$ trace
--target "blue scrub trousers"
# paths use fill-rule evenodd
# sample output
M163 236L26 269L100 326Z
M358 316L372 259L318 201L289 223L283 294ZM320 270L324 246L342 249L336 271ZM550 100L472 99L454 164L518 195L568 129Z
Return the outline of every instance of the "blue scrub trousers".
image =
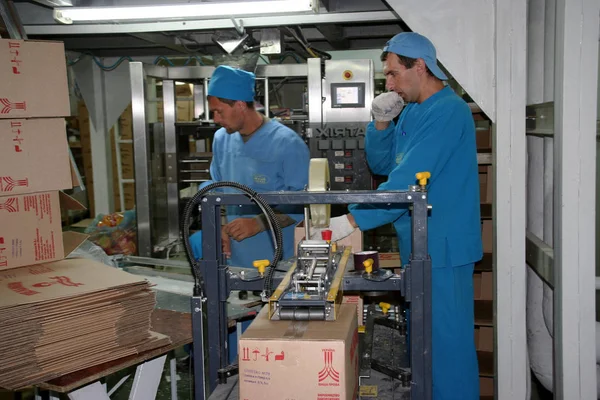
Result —
M432 359L433 381L433 400L476 400L480 399L478 364L474 338L474 306L473 277L474 263L461 266L451 267L432 268Z

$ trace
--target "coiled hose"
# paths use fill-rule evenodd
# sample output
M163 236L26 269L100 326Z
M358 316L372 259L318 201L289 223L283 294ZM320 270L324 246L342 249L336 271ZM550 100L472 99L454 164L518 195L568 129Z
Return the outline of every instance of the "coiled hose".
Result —
M215 189L220 188L227 187L236 189L248 195L259 207L265 215L267 219L273 239L275 250L273 258L265 277L263 289L267 297L271 296L273 289L273 278L277 263L282 259L283 251L283 237L282 230L273 210L261 196L257 192L246 186L235 182L225 182L216 182L206 186L199 190L187 203L184 209L183 218L183 238L185 250L192 269L195 283L194 292L196 296L204 297L204 283L199 266L198 262L194 257L189 239L189 230L190 220L193 210L199 206L203 197L209 192Z

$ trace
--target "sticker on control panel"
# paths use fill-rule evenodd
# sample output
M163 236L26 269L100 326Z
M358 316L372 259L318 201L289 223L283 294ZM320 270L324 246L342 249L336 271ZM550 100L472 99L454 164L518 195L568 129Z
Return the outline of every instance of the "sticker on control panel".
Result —
M338 183L344 183L344 177L335 177L335 182Z
M335 151L334 153L335 157L344 157L344 151Z
M345 167L343 163L336 163L334 167L336 168L334 169L340 170L345 168L343 167Z

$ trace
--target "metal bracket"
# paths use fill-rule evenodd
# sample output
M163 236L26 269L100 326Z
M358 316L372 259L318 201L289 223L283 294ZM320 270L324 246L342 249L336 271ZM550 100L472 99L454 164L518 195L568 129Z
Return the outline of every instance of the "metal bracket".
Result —
M226 367L218 370L218 376L219 384L225 384L227 383L227 379L231 377L239 374L239 365L236 363L229 365Z

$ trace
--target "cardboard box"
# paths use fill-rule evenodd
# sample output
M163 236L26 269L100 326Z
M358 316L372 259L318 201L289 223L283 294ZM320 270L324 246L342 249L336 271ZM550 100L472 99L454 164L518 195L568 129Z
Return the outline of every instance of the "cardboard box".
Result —
M81 204L62 192L54 191L29 194L0 197L0 270L1 270L59 260L64 258L85 240L86 236L72 232L62 233L61 211L70 210L80 210L84 208Z
M357 228L352 234L345 238L341 240L337 241L337 244L343 246L352 246L352 252L357 252L362 251L363 247L363 233ZM304 221L302 221L296 225L294 233L294 251L296 255L298 243L305 238Z
M494 246L493 237L493 220L483 220L482 223L482 235L483 253L493 253Z
M401 266L400 254L398 253L379 253L379 264L380 268L400 268Z
M355 306L357 310L357 321L359 326L364 325L364 301L362 295L343 295L342 300L342 304L347 304Z
M131 102L121 115L119 119L119 132L121 140L129 140L133 139L132 116L132 107Z
M0 119L0 196L6 196L55 190L70 189L72 185L67 138L64 119L58 118L51 119L34 119L30 120L20 119Z
M493 327L480 327L475 329L475 342L479 367L479 375L494 376L494 334Z
M493 400L494 398L494 378L492 377L480 377L480 400Z
M60 117L70 116L70 108L65 57L64 44L59 42L25 41L0 39L0 118Z
M492 149L492 133L490 127L476 127L476 141L477 149Z
M336 322L314 321L268 321L268 307L264 308L243 335L239 342L239 398L245 400L281 399L350 400L356 399L358 388L358 334L355 308L350 305L342 305Z
M493 272L489 271L484 272L477 272L473 274L474 300L474 307L475 321L476 325L489 326L493 326Z

